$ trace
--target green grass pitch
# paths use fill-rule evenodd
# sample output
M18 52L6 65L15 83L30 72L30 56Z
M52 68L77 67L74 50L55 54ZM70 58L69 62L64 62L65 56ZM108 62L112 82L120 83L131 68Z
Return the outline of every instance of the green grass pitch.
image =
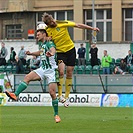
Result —
M59 123L55 123L53 117L53 111L52 107L28 106L1 106L0 109L0 133L133 133L133 109L131 108L115 108L107 107L109 108L101 107L68 107L70 108L59 107L59 113L61 118L61 122Z

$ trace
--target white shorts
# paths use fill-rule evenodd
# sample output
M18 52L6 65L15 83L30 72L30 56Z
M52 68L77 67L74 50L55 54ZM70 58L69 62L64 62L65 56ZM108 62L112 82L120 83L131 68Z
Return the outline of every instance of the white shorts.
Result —
M59 73L57 69L56 68L54 69L44 69L41 67L35 70L32 71L36 72L40 77L42 81L43 80L46 79L49 85L51 83L55 83L59 82Z

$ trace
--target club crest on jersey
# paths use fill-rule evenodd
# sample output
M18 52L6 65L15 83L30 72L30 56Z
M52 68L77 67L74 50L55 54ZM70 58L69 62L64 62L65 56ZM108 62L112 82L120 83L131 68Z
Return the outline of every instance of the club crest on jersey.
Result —
M55 29L58 31L60 31L60 28L58 27Z
M42 47L42 50L44 50L46 46L44 44Z

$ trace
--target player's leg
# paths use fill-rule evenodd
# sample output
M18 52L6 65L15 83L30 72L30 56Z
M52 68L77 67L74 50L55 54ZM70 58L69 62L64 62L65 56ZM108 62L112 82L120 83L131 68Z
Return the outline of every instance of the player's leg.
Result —
M59 77L58 90L58 96L61 97L62 95L62 90L64 82L64 75L65 65L63 61L58 64L59 73Z
M66 73L65 88L65 96L66 102L64 104L65 107L68 107L69 103L69 97L70 91L72 87L72 77L75 64L76 60L76 51L74 47L73 49L68 52L67 55L67 61L66 65L67 65L66 69Z
M56 96L56 91L57 83L50 83L49 86L49 92L51 96L52 100L52 104L54 111L54 115L56 123L60 122L61 121L59 116L58 113L58 100Z
M66 102L65 100L64 106L67 107L69 106L69 97L70 91L72 87L72 76L74 68L74 66L67 66L66 73L65 87L65 96Z
M59 72L58 74L57 70L51 70L53 69L49 70L49 75L48 73L44 75L47 77L48 85L49 83L48 87L49 85L49 93L52 99L52 104L54 111L54 115L56 123L60 122L61 120L58 114L58 100L56 96L56 92L57 82L59 82Z
M23 81L23 82L20 83L16 91L15 92L16 97L17 96L28 87L26 86L28 85L30 81L34 81L42 79L40 77L36 72L32 71L30 73L26 75Z
M57 53L58 66L59 72L59 83L57 84L58 86L58 97L60 102L64 103L66 101L64 97L62 95L62 90L64 82L64 78L65 64L67 60L66 55L66 53Z
M72 85L72 76L74 68L74 66L67 66L66 71L66 75L65 88L65 98L67 99L69 96Z
M11 99L16 100L17 100L17 96L23 91L26 89L30 81L40 80L41 78L40 77L36 72L32 71L30 73L25 76L23 82L20 83L18 87L14 93L9 93L11 92L6 91L7 97L8 95Z

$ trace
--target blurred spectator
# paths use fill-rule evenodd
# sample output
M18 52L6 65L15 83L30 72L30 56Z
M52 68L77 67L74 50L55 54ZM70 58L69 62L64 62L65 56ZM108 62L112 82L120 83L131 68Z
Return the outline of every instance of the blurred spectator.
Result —
M4 92L3 91L3 86L0 85L0 93Z
M1 44L0 57L0 67L2 65L6 65L6 57L8 53L7 48L6 50L5 43L3 41Z
M118 71L119 73L124 75L125 74L127 70L127 66L125 62L124 63L124 59L121 59L120 64L120 66L116 66L114 72L115 75Z
M112 60L111 56L107 54L107 50L104 50L103 54L105 55L102 57L102 64L103 70L103 74L110 74L110 64L112 61Z
M18 58L22 61L23 65L26 65L26 53L24 52L26 52L23 45L22 47L21 45L21 49L18 54Z
M79 55L78 58L78 65L85 65L85 56L86 50L83 46L83 44L80 44L80 48L78 50L77 54Z
M90 62L91 60L91 65L92 67L96 65L100 65L98 63L98 56L97 58L98 49L96 45L97 44L92 44L91 47L90 51L91 57Z
M20 60L18 56L15 57L16 61L16 73L19 74L23 74L24 73L24 69L23 64L21 58Z
M133 65L133 55L131 49L130 51L129 49L128 54L125 58L126 59L124 59L126 63L128 68L132 65Z
M40 60L37 56L33 56L33 57L30 61L30 69L31 71L37 69L38 68L40 64Z
M16 56L16 52L14 51L14 47L11 47L10 59L9 59L11 64L14 65L16 61L15 56Z

